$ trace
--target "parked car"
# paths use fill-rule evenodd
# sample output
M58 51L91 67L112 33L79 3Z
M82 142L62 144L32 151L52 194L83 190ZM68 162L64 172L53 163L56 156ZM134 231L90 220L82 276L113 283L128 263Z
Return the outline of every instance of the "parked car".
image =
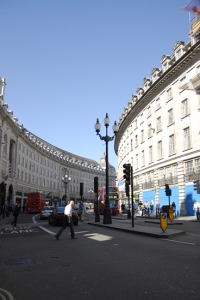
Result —
M41 212L40 210L40 217L41 221L43 219L48 219L50 214L51 214L54 208L53 206L44 206L42 210Z
M49 224L53 224L51 225L55 226L59 224L61 225L63 223L63 219L65 206L58 206L60 207L55 207L51 214L49 216ZM73 223L74 225L78 225L78 212L73 209L72 210L72 217Z
M86 209L93 209L94 207L94 203L90 202L85 202L84 204Z

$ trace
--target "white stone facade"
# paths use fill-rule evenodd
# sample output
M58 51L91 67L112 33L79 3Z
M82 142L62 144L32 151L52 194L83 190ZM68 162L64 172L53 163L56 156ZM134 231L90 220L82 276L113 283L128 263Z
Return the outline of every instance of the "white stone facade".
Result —
M83 195L84 199L93 199L94 181L94 177L98 177L99 187L105 186L106 182L105 173L105 156L102 157L100 164L88 158L81 157L58 148L41 139L30 132L22 125L18 124L18 119L13 116L13 112L8 109L8 105L4 101L4 94L6 82L4 78L0 78L0 184L8 175L8 182L6 188L6 205L14 204L17 200L22 205L26 202L28 192L39 191L49 198L53 203L57 202L61 203L62 198L66 193L69 198L76 201L80 200L80 182L84 183L84 191ZM114 167L109 166L109 185L116 186L116 173ZM66 173L72 180L65 186L62 179Z
M177 42L174 47L174 52L170 55L163 55L161 62L161 68L153 68L151 73L152 79L144 78L143 83L144 87L139 87L126 107L125 107L119 122L119 130L115 142L115 151L118 156L118 180L122 180L123 176L123 163L131 163L133 170L133 183L134 193L138 194L141 201L159 203L162 205L167 204L170 200L175 202L179 214L193 214L191 206L196 198L200 203L200 197L193 189L193 180L200 177L200 61L200 18L191 28L191 41L186 45L182 42ZM172 195L171 199L166 199L165 194L165 184L169 184L172 191Z

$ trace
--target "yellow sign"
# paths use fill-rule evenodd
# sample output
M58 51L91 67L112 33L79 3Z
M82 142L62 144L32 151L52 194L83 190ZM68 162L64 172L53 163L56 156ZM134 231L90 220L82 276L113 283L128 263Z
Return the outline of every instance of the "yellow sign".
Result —
M167 213L161 212L160 215L160 226L164 233L165 231L166 230L168 225L167 220L168 220L167 217Z
M173 221L174 217L174 214L173 209L170 208L169 211L169 217L170 221Z

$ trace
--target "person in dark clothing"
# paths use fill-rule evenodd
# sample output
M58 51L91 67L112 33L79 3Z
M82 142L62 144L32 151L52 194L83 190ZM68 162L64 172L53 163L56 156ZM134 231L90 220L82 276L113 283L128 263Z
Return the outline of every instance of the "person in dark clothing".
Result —
M174 213L174 217L176 217L176 206L175 202L172 202L172 208Z
M16 227L17 223L17 219L20 211L20 203L18 203L15 207L13 212L14 220L11 224L12 226Z

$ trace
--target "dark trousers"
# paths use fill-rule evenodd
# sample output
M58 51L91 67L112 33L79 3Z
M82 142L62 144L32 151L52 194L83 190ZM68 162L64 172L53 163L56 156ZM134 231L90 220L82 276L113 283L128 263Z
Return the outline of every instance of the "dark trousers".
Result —
M70 223L68 223L68 218L69 217L65 216L63 218L63 225L61 229L59 231L57 235L59 237L69 224L71 236L71 238L74 238L75 234L74 233L74 228L73 224L72 217L70 217Z
M11 224L14 226L18 225L17 224L17 220L18 216L14 216L14 220Z

